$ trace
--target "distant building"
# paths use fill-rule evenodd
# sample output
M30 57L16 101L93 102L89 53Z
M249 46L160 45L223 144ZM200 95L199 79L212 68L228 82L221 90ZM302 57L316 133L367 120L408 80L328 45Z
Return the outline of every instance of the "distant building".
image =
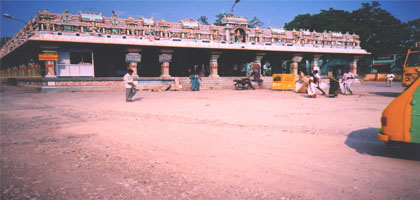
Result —
M141 77L159 77L163 80L178 77L188 76L195 65L209 77L239 76L244 75L243 66L248 63L259 64L269 62L273 72L285 72L281 65L284 60L291 60L286 72L297 73L297 63L304 58L311 61L311 69L318 67L317 61L322 57L330 57L338 56L347 58L350 62L350 69L357 74L357 61L358 57L369 53L360 48L360 41L358 35L346 33L326 32L321 33L302 30L285 30L281 28L249 28L247 18L227 15L223 18L221 26L199 24L195 19L186 19L179 22L156 21L152 18L136 18L120 19L115 13L110 17L106 17L102 14L86 13L71 14L67 11L60 14L45 10L40 12L15 35L8 43L1 48L1 77L61 78L70 77L74 78L119 77L123 75L128 67Z

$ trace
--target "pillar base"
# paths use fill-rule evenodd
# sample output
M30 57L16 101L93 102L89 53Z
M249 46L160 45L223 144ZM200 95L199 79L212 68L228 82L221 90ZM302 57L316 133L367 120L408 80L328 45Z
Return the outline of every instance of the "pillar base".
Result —
M165 79L170 79L172 77L169 75L161 75L160 78Z
M207 77L214 78L219 78L221 76L217 75L210 75Z

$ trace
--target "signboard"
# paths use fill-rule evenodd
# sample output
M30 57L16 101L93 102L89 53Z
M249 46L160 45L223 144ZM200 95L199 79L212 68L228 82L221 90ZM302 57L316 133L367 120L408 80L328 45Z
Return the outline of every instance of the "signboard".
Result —
M141 55L138 53L130 53L126 54L126 62L141 62Z
M172 58L172 55L170 54L162 54L160 55L159 56L159 62L162 63L167 62L171 62Z
M301 62L303 58L302 56L294 56L291 60L294 62Z
M54 54L44 53L43 54L39 54L39 56L38 60L41 61L58 61L58 54Z
M295 75L293 74L273 74L272 77L272 89L275 90L294 90L295 88Z

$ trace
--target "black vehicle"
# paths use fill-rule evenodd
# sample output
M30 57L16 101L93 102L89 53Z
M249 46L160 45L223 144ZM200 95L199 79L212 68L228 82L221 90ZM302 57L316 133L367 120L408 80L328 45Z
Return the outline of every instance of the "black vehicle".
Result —
M252 84L250 78L243 78L239 80L233 80L234 82L235 89L239 90L250 89L255 89Z

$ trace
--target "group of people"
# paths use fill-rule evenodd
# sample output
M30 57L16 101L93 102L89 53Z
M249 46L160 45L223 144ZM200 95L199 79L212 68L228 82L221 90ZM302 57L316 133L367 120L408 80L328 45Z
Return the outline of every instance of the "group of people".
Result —
M340 89L340 83L344 86L343 94L348 94L352 95L351 85L355 78L355 75L347 70L343 75L341 82L340 82L339 75L338 70L335 70L329 78L330 80L330 85L328 93L328 97L337 97L339 93ZM321 79L320 73L316 70L314 70L309 79L307 87L307 95L312 98L317 98L317 89L324 95L327 93L320 87ZM134 71L132 69L128 69L127 74L123 76L124 85L126 89L126 102L133 102L133 98L138 90L134 84L134 80L132 75ZM191 91L199 91L200 89L201 76L198 72L196 65L193 71L189 77L191 85ZM260 73L261 68L259 64L254 64L247 73L247 76L253 76L254 80L261 80ZM389 73L387 76L387 85L391 86L394 75Z
M203 74L203 71L204 67L203 67L200 69L195 65L191 73L190 71L190 75L191 74L189 77L191 85L190 89L192 90L190 91L199 91L200 89L200 82L202 82L201 76L202 78ZM250 62L250 64L246 66L246 76L249 77L253 77L253 81L254 80L260 85L262 84L261 77L261 66L258 64L251 64Z
M127 74L125 74L123 78L124 86L126 88L126 92L125 99L126 97L126 102L133 102L133 98L137 91L139 91L134 83L133 72L135 72L131 69L129 69L127 70ZM200 89L200 83L202 80L200 75L198 72L198 70L194 70L194 72L190 75L191 89L193 91L199 91Z
M323 95L325 95L325 93L320 87L320 83L321 77L318 71L319 70L314 70L310 78L309 79L307 90L307 93L309 97L316 98L317 94L316 90L318 89L318 90L322 92Z
M339 74L338 70L334 70L334 71L330 77L329 76L330 84L328 95L330 97L337 97L340 92L340 84L344 85L343 86L343 94L347 95L348 94L352 95L354 93L351 89L351 85L355 79L355 75L347 70L346 71L343 75L341 82L339 78ZM318 71L314 70L309 79L308 85L307 88L307 95L312 98L316 98L317 96L317 90L318 90L324 95L326 95L326 93L320 86L321 81L321 77Z

